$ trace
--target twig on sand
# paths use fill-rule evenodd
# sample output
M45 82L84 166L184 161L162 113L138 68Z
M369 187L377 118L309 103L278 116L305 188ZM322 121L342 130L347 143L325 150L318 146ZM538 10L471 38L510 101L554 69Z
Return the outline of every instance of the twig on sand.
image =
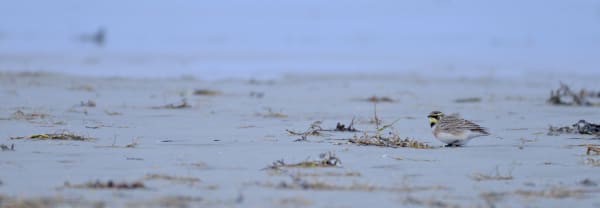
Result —
M323 153L319 154L320 160L310 161L303 161L298 163L294 163L290 164L286 163L282 160L278 160L274 162L269 166L263 169L278 170L279 170L283 168L303 168L326 167L336 167L342 163L340 159L333 153L331 152L326 152L328 153Z
M309 135L310 136L320 136L325 135L321 132L357 132L358 130L354 128L354 120L356 119L353 118L348 126L339 122L337 123L335 128L333 129L323 129L321 126L322 122L320 121L316 121L311 124L308 129L302 132L295 131L286 129L286 130L289 134L294 135L300 136L302 137L294 141L306 141Z
M509 171L507 175L502 175L500 172L498 167L496 167L496 173L493 175L484 174L480 173L476 173L470 176L470 178L476 181L493 180L512 180L513 178L511 171Z
M596 154L600 154L600 147L589 145L587 145L587 149L586 154L589 155L593 152Z

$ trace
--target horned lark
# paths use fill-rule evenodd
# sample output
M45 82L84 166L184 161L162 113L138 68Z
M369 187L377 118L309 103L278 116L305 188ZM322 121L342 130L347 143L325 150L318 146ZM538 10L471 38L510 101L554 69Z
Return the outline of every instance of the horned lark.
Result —
M461 146L466 144L470 140L477 137L481 136L485 136L489 135L487 129L471 121L462 118L457 114L445 115L439 111L432 111L428 116L433 135L439 140L447 144L446 146Z

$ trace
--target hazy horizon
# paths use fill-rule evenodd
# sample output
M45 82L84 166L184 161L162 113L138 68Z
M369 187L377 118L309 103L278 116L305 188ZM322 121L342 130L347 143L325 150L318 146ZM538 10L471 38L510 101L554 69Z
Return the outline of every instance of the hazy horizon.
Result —
M62 0L48 2L26 1L5 2L0 13L0 70L42 70L89 75L118 75L140 77L180 76L184 74L205 77L254 76L272 76L283 73L324 72L409 72L459 75L463 76L494 73L511 75L534 71L585 74L598 74L600 47L600 1L494 1L490 2L437 0L431 1L273 1L183 1L167 2L155 1L133 2L109 1L85 2ZM106 30L106 42L101 46L80 40L82 36L94 34L100 27Z

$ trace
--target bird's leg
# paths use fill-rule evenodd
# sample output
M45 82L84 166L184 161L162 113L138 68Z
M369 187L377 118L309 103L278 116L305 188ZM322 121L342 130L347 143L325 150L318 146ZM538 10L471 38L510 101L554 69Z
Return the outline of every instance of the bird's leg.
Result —
M459 140L455 141L444 146L447 147L460 147L461 145L457 143L460 141L457 141Z

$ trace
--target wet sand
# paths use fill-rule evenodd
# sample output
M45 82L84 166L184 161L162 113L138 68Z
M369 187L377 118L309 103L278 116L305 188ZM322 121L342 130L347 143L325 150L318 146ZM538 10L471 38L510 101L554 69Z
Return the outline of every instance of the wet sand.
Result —
M579 88L600 89L595 77L532 75L508 78L489 77L457 78L428 77L411 74L374 75L354 74L291 75L272 80L227 79L207 81L190 77L165 79L98 78L42 73L19 73L3 72L0 77L0 144L14 144L14 150L0 151L0 206L38 204L46 206L70 205L74 207L99 206L114 207L185 206L244 207L386 207L406 205L432 207L600 207L599 156L587 155L585 147L572 145L597 144L598 140L592 136L570 134L547 136L549 125L570 125L581 119L597 123L600 115L599 107L555 107L546 103L550 90L559 87L559 80ZM335 128L337 122L348 124L354 117L356 129L373 133L374 103L363 100L372 96L388 97L395 101L377 103L377 114L384 124L402 118L388 131L437 147L429 149L372 147L348 143L348 139L362 132L331 132L318 136L308 136L306 141L296 141L300 136L290 134L285 130L304 131L315 121L322 121L321 128ZM432 136L426 117L431 110L456 112L489 128L494 135L478 138L461 148L439 148L442 144ZM333 152L343 162L335 167L301 167L270 170L264 168L281 159L289 163L318 160L320 153ZM27 139L10 139L14 137L67 132L93 138L89 141ZM144 188L91 188L84 183L95 182L142 183ZM210 90L201 95L193 93L199 89ZM464 98L480 98L465 102L454 102ZM185 98L187 106L179 106Z

